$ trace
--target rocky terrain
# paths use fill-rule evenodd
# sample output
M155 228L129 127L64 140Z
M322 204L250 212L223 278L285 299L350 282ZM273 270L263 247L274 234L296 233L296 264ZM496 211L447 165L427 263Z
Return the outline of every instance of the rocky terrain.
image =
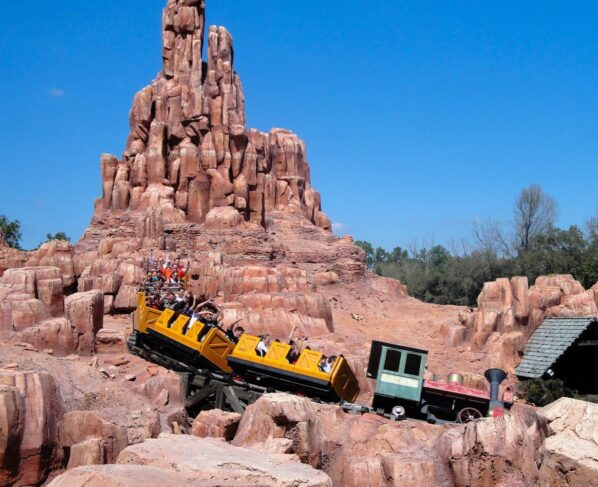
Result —
M349 415L337 407L283 394L265 395L241 415L214 410L189 419L183 406L184 394L179 375L130 355L126 347L137 290L147 272L147 256L177 256L190 263L190 286L194 293L213 297L224 311L224 326L240 319L247 332L287 337L293 331L308 338L309 345L328 354L345 354L361 383L360 403L371 401L372 385L365 375L371 340L377 339L430 350L428 373L441 378L452 372L462 372L468 386L486 387L483 372L492 365L513 372L526 341L545 316L597 315L598 287L586 291L570 276L542 276L531 287L525 278L502 279L485 284L476 309L426 304L411 298L401 282L373 275L366 267L364 253L350 238L333 235L318 192L312 188L305 144L289 130L275 129L266 134L246 127L242 84L234 69L232 36L222 27L205 28L205 2L198 0L168 0L163 17L163 70L154 81L135 96L130 115L131 129L123 156L101 156L102 191L90 225L79 243L52 241L29 253L0 245L0 485L105 486L229 485L292 486L465 486L598 485L598 407L566 398L541 409L517 403L509 416L461 425L435 425L409 420L396 423L374 415Z

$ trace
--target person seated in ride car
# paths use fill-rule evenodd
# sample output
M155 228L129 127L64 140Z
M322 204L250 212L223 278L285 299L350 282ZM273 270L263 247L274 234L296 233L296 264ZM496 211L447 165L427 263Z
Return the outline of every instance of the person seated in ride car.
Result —
M167 309L172 309L173 306L176 300L176 298L173 292L169 291L165 296L162 301L163 306Z
M160 273L166 280L167 281L169 280L173 272L173 268L171 263L170 260L170 256L171 255L167 254L167 258L164 262L160 257L159 261L160 267L159 266Z
M196 303L196 299L191 291L187 290L184 294L184 298L186 306L187 307L193 309Z
M160 309L160 297L158 293L155 293L149 297L148 302L148 306L155 309Z
M180 259L176 259L175 264L177 271L177 272L179 279L184 279L189 270L190 266L190 262L188 260L185 265L178 260Z
M228 339L234 343L238 343L239 340L245 331L243 327L239 326L235 327L234 324L228 328L226 332L226 335Z
M259 341L257 346L256 347L256 351L259 356L262 357L266 355L272 342L272 338L269 334L265 334L265 335L260 336L260 341Z
M289 363L289 364L294 365L298 359L299 356L297 344L294 340L290 339L288 343L290 346L290 350L286 358Z
M333 355L332 355L328 357L327 361L326 372L329 373L331 372L337 359L337 356Z
M291 339L289 339L288 343L291 347L289 354L287 355L287 359L292 366L296 363L300 356L307 340L307 338L303 336L299 336L296 341ZM310 349L307 346L306 349Z
M148 271L145 279L142 285L142 287L146 288L151 286L152 281L151 280L152 275L151 271Z
M167 282L168 287L176 289L180 288L180 283L177 275L176 272L173 272Z
M175 301L172 309L178 312L182 312L185 308L186 306L185 297L183 293L179 293L175 295Z
M327 357L324 355L322 355L321 359L318 365L320 371L327 373L329 372L329 367Z
M164 281L158 272L159 271L154 270L152 272L151 270L150 282L154 284L160 281Z

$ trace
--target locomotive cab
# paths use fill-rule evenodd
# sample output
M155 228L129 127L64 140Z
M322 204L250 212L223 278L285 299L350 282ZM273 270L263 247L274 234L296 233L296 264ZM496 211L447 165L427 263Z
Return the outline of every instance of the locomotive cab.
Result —
M424 375L428 351L377 341L373 341L370 353L370 359L368 365L367 377L376 380L376 387L372 406L376 411L391 414L395 416L419 416L424 382Z
M500 384L506 377L506 373L499 369L488 369L485 374L490 386L490 390L480 390L462 385L462 381L441 381L424 378L428 351L376 341L372 341L367 377L376 380L376 387L372 407L376 412L398 419L405 417L424 419L432 423L455 422L468 422L486 416L500 416L512 405L512 392L506 388L501 399L499 393ZM458 373L450 375L460 377Z

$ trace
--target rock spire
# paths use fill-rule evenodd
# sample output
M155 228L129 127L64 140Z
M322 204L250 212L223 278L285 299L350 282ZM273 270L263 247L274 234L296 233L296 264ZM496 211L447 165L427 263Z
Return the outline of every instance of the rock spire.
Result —
M202 59L205 25L205 2L201 0L168 0L163 16L163 70L153 82L136 94L130 114L130 134L121 160L107 154L101 158L103 195L96 205L96 212L134 210L144 210L156 206L171 206L184 220L203 224L210 209L228 207L227 214L239 212L238 221L246 220L264 226L267 212L274 210L284 210L304 216L317 226L330 230L330 221L321 210L320 194L310 186L310 173L304 142L289 130L273 129L267 134L247 127L241 81L233 66L234 54L231 34L223 27L209 27L206 60Z

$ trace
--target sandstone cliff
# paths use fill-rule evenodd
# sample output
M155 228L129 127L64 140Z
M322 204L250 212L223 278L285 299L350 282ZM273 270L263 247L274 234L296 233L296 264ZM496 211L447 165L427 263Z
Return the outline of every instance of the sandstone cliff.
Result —
M267 133L247 128L241 79L234 69L234 54L231 34L223 27L210 26L207 37L206 60L202 59L205 34L205 4L199 0L170 0L163 14L163 70L154 81L135 96L130 115L131 131L121 160L109 155L101 157L103 196L97 203L97 214L105 211L145 210L159 205L169 209L169 215L181 221L206 222L211 211L218 208L212 215L216 219L227 218L234 224L241 220L250 221L265 227L268 213L276 209L302 215L321 228L330 230L330 222L321 210L320 194L311 187L305 144L289 130L274 129Z
M191 263L191 290L217 298L224 309L225 324L242 318L251 332L269 331L284 337L294 328L304 335L317 336L334 331L332 308L321 287L340 282L347 284L367 277L364 254L350 239L332 235L330 221L322 211L320 194L312 188L305 144L289 130L273 129L268 133L247 129L241 81L233 66L234 55L231 35L222 27L205 28L205 2L197 0L169 0L162 16L163 68L155 80L135 96L130 114L130 132L122 158L106 154L101 157L102 197L96 201L93 219L82 240L75 247L72 258L79 291L103 290L105 311L130 311L135 305L135 291L145 276L147 256L175 255ZM369 275L368 289L401 297L406 291L397 281L392 287L383 279ZM56 255L57 249L52 249L45 254ZM64 265L65 278L69 273Z

